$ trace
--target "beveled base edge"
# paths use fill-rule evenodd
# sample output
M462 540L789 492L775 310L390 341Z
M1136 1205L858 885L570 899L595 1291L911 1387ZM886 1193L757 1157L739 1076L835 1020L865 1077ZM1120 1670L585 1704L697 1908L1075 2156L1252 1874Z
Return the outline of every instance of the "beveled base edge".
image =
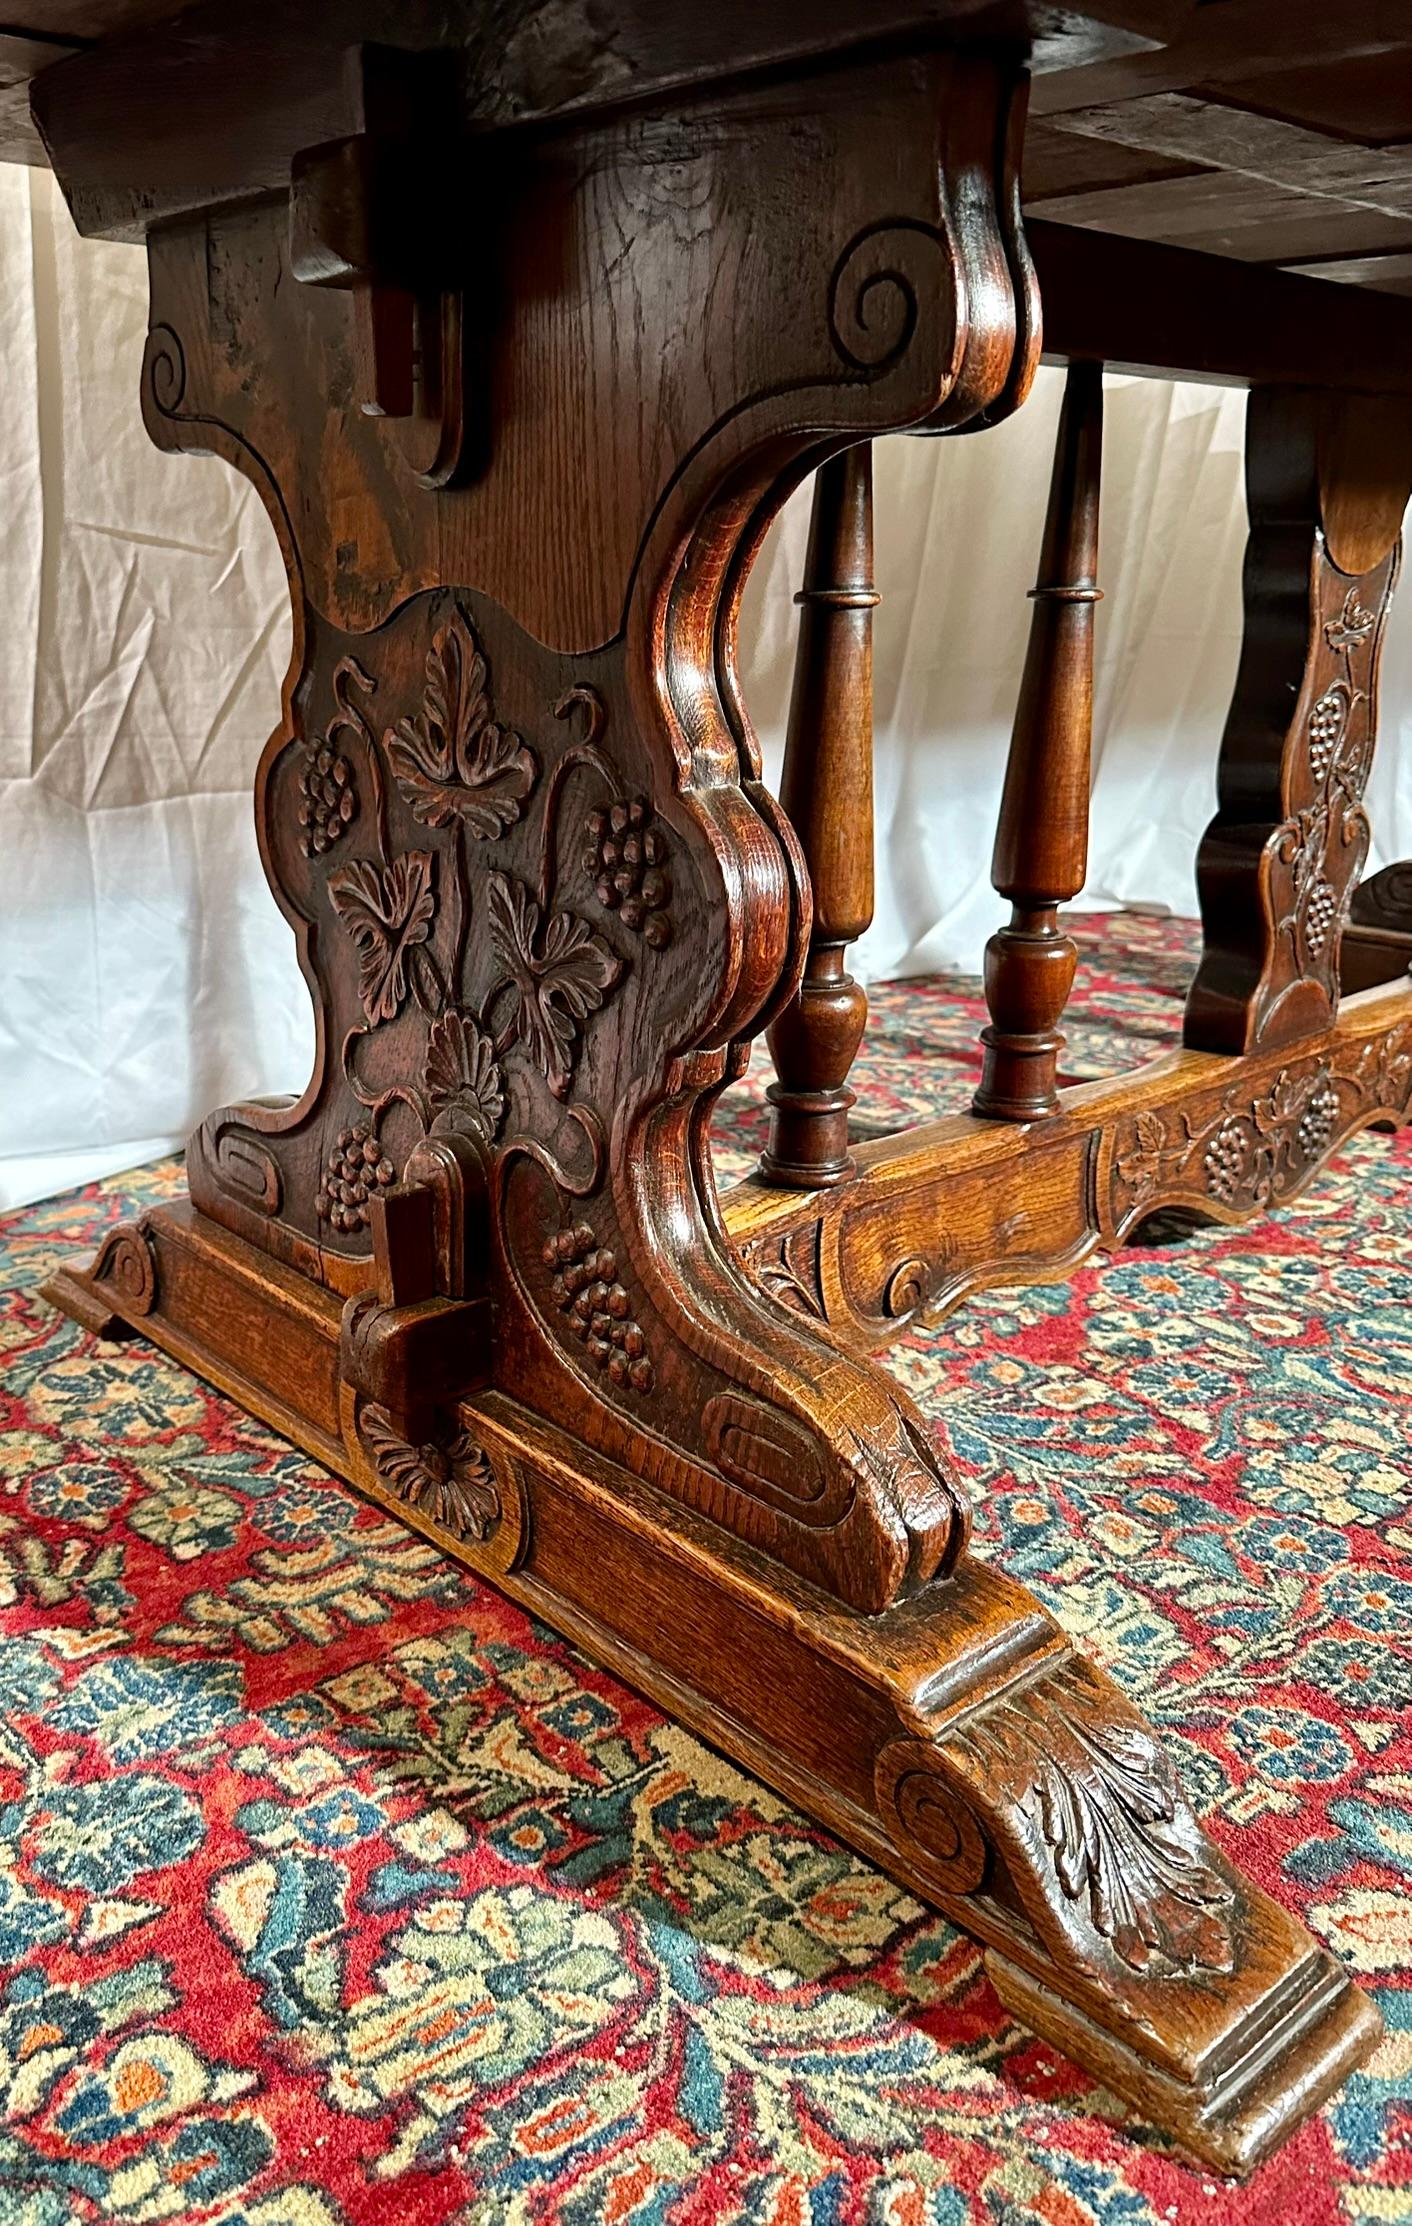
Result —
M1101 2047L1109 2059L1103 2076L1173 2138L1181 2148L1226 2177L1245 2178L1333 2094L1378 2045L1385 2031L1380 2013L1329 1954L1322 1952L1307 1993L1271 2035L1263 2037L1207 2092L1169 2078L1094 2026L1080 2009L1065 2001L994 1949L986 1957L987 1972L1002 2002L1020 2021L1075 2061L1093 2063Z
M371 1463L356 1431L354 1401L338 1374L340 1301L181 1204L160 1207L107 1239L94 1269L61 1268L44 1294L91 1329L137 1331L280 1431L390 1513L497 1586L981 1940L999 1996L1022 2019L1215 2171L1242 2175L1271 2152L1376 2044L1381 2020L1320 1946L1248 1884L1237 1899L1262 1906L1248 1979L1215 1972L1137 1984L1115 1965L1112 1989L1094 1973L1107 1944L1089 1934L1072 1960L1065 1942L1079 1914L1059 1904L1043 1939L987 1888L974 1892L879 1793L886 1757L901 1752L910 1769L946 1771L945 1723L1076 1663L1069 1642L1024 1589L976 1561L875 1618L860 1617L498 1392L462 1402L455 1415L484 1448L505 1516L488 1540L459 1534ZM1119 1697L1085 1668L1100 1708L1125 1713ZM1000 1838L981 1791L977 1815L998 1846Z
M113 1309L81 1271L65 1265L40 1286L40 1296L58 1310L78 1323L81 1328L105 1342L123 1342L138 1334L132 1325Z

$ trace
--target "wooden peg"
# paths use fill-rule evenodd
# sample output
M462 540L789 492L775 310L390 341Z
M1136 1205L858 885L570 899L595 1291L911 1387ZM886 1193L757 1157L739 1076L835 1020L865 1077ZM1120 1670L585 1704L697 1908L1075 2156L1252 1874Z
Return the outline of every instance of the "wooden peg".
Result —
M800 991L767 1033L778 1079L767 1092L773 1108L770 1139L759 1169L765 1180L782 1186L812 1188L838 1184L855 1173L848 1149L848 1113L856 1099L846 1080L862 1039L867 1013L866 993L845 969L847 947L870 925L873 909L872 711L872 612L879 599L872 579L872 477L870 444L860 444L827 461L817 472L804 584L795 601L802 607L780 799L803 845L812 881L814 908L812 936Z
M1073 982L1078 950L1058 922L1058 908L1082 889L1087 867L1093 667L1093 605L1102 598L1096 580L1102 426L1102 364L1074 361L1067 372L1026 661L1013 730L992 867L992 884L1012 905L1011 921L990 939L985 953L985 988L991 1024L982 1031L986 1059L973 1110L989 1117L1027 1122L1057 1108L1057 1059L1064 1040L1058 1028Z

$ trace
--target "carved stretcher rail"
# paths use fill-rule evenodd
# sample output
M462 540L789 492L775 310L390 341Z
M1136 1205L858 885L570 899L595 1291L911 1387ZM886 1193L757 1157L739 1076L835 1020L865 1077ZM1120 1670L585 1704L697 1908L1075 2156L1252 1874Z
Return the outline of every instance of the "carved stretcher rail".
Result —
M1405 981L1346 1000L1334 1025L1308 1044L1233 1060L1220 1055L1179 1050L1125 1077L1064 1090L1058 1114L1025 1126L1004 1126L961 1114L856 1147L858 1178L845 1188L810 1195L781 1193L751 1178L726 1194L726 1224L748 1266L786 1308L821 1321L856 1349L879 1349L915 1319L937 1319L979 1287L1059 1279L1096 1248L1119 1245L1148 1214L1177 1207L1220 1222L1240 1223L1296 1195L1346 1137L1371 1123L1397 1124L1412 1115L1412 985Z

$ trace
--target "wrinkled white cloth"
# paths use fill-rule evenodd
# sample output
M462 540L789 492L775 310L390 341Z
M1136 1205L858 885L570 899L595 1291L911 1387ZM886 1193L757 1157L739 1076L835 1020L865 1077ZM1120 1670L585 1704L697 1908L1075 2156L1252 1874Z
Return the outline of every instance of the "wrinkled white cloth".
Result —
M78 241L48 173L0 166L0 374L3 378L0 687L0 1209L147 1159L181 1140L205 1110L232 1097L300 1089L313 1056L308 998L258 860L249 794L255 760L276 718L291 636L286 590L273 532L252 489L217 459L163 457L146 443L136 399L147 303L141 250ZM1032 400L1010 424L978 438L881 441L876 450L878 916L855 961L868 978L977 963L1002 910L987 882L991 841L1019 672L1062 377L1044 371ZM1194 910L1194 847L1212 805L1215 753L1238 650L1243 395L1215 388L1113 378L1107 392L1090 880L1084 900ZM804 488L782 516L751 581L741 628L746 697L774 773L782 744L809 496ZM1384 665L1383 738L1372 798L1377 864L1412 849L1412 593L1391 623Z

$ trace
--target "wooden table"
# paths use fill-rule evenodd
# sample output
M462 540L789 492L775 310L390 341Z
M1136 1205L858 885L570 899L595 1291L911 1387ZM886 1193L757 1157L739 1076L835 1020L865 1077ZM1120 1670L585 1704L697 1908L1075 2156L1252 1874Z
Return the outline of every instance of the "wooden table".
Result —
M306 0L17 0L33 26L0 35L8 151L37 156L27 105L82 231L147 242L152 291L142 408L159 447L217 452L259 486L286 553L296 628L283 714L255 784L260 841L318 1016L316 1070L299 1099L217 1109L191 1139L189 1203L121 1230L52 1294L95 1331L137 1328L589 1649L972 1930L1004 2001L1217 2169L1245 2171L1325 2098L1377 2039L1377 2018L1330 1955L1205 1839L1151 1730L1026 1591L968 1555L965 1494L872 1349L980 1283L1055 1274L1163 1205L1239 1219L1292 1192L1357 1125L1400 1120L1412 1102L1412 876L1359 887L1379 645L1412 468L1412 10L1391 0L1328 9L1298 0L1087 0L1072 9L938 0ZM982 434L1024 401L1042 346L1071 369L995 864L1014 916L987 953L991 1024L977 1111L849 1153L848 1072L866 1011L845 959L869 912L870 436L893 430ZM1083 882L1103 362L1250 384L1245 644L1200 871L1206 942L1181 1051L1117 1082L1058 1092L1054 1067L1074 955L1057 909ZM782 497L812 471L817 490L783 808L765 789L733 659L741 582ZM781 1072L762 1177L718 1202L706 1139L712 1100L767 1025Z

